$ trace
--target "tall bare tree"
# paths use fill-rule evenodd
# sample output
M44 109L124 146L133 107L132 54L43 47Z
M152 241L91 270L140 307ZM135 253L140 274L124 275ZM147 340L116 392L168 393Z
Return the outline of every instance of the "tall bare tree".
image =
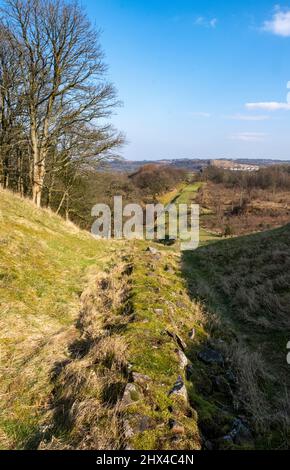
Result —
M68 164L68 158L77 158L74 152L67 153L64 161L62 144L66 135L74 133L74 140L78 134L78 142L89 141L95 136L99 151L104 142L97 141L97 137L102 138L103 118L108 117L117 103L115 90L113 86L105 80L106 67L103 61L103 55L99 43L99 34L92 26L83 10L78 3L64 0L6 0L2 13L2 26L8 31L9 45L17 57L18 63L18 71L22 85L21 96L21 123L29 144L30 161L31 189L33 201L39 206L41 202L47 170L54 171L58 168ZM92 159L104 155L110 147L115 147L123 139L112 134L112 138L106 137L104 151L94 154L93 145L88 156Z

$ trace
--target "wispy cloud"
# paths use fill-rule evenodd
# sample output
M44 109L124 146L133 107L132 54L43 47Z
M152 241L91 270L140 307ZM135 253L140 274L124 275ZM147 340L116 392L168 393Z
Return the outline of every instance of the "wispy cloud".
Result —
M264 22L262 29L273 34L284 37L290 37L290 9L283 11L279 8L281 7L276 7L276 11L275 12L270 20Z
M194 25L209 28L214 28L217 26L218 20L217 18L209 18L202 16L200 16L196 18L194 22Z
M211 113L205 112L192 112L189 114L193 117L196 117L207 118L211 117Z
M272 101L274 102L266 102L248 103L246 104L246 108L250 110L258 110L271 111L286 110L290 110L290 103L282 102L278 102Z
M234 114L236 115L224 116L226 119L240 121L262 121L269 120L270 118L270 116L266 115L252 115L238 114Z
M231 136L230 137L231 140L234 140L246 142L260 142L264 141L267 134L263 133L253 132L243 132L235 134L234 134Z

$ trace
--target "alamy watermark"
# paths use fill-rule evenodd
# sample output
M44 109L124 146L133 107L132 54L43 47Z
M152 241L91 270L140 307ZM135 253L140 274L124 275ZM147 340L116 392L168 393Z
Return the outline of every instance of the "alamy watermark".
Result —
M159 204L148 204L143 209L140 204L128 204L124 206L122 196L114 196L113 210L106 204L96 204L93 208L91 214L96 219L92 226L91 231L95 238L100 239L125 239L130 240L134 239L149 240L181 240L180 246L182 251L189 250L195 250L199 245L199 205L195 204L170 204L166 206Z

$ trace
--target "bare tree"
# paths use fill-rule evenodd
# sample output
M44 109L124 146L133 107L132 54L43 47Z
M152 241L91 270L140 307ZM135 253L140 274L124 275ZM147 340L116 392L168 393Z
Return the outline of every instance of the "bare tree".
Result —
M22 126L25 131L29 145L31 168L31 186L33 202L40 206L49 161L52 172L62 164L63 150L59 151L64 137L75 129L82 129L90 140L92 135L101 137L99 122L111 114L113 107L117 105L115 89L105 79L106 66L103 61L103 54L100 48L98 32L94 29L78 3L64 0L6 0L2 10L3 24L9 35L10 46L18 57L19 72L22 85L22 107L21 112ZM103 155L111 147L117 145L114 137L104 146ZM91 150L90 159L96 156Z
M9 32L6 28L0 25L0 183L3 188L10 186L15 188L22 193L24 184L22 176L22 169L25 163L23 158L27 157L27 148L20 118L19 117L21 106L21 85L18 64L18 55L14 47L11 47Z

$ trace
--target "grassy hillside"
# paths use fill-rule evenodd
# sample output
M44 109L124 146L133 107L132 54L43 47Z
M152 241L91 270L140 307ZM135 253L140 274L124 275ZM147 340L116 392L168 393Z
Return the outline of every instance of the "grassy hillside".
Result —
M88 270L92 265L94 269L104 266L109 246L94 240L90 236L46 210L37 210L31 203L9 193L0 191L0 328L1 332L0 427L0 444L1 448L14 447L23 447L37 426L47 402L51 387L49 373L52 364L64 355L67 343L75 333L72 326L79 309L79 296L84 287Z
M205 305L208 315L207 329L228 358L236 372L238 384L236 397L239 401L238 412L247 416L257 433L256 447L289 448L290 406L288 392L290 384L289 366L286 361L287 351L286 347L290 337L290 318L289 314L290 296L290 225L283 228L250 236L223 241L203 247L192 253L185 253L183 257L183 272L188 284L188 290L192 298L201 300ZM207 399L210 405L216 399L208 394Z
M1 192L1 250L0 254L1 304L1 391L0 440L2 448L45 448L49 449L72 448L88 449L99 448L188 448L199 449L201 442L195 412L186 396L181 397L172 390L179 377L186 384L185 366L179 341L182 336L187 343L189 331L200 323L199 305L194 305L184 291L186 285L180 274L178 252L157 245L157 253L148 251L148 244L141 242L97 242L85 233L48 211L36 209L31 203L6 192Z
M96 241L89 235L46 210L38 210L31 203L6 192L0 192L0 325L1 329L0 430L0 448L81 449L162 449L289 448L290 407L287 391L289 384L289 367L286 361L289 326L290 277L290 227L251 236L226 240L214 239L204 230L202 243L211 243L195 251L181 254L177 244L172 247L138 241Z

